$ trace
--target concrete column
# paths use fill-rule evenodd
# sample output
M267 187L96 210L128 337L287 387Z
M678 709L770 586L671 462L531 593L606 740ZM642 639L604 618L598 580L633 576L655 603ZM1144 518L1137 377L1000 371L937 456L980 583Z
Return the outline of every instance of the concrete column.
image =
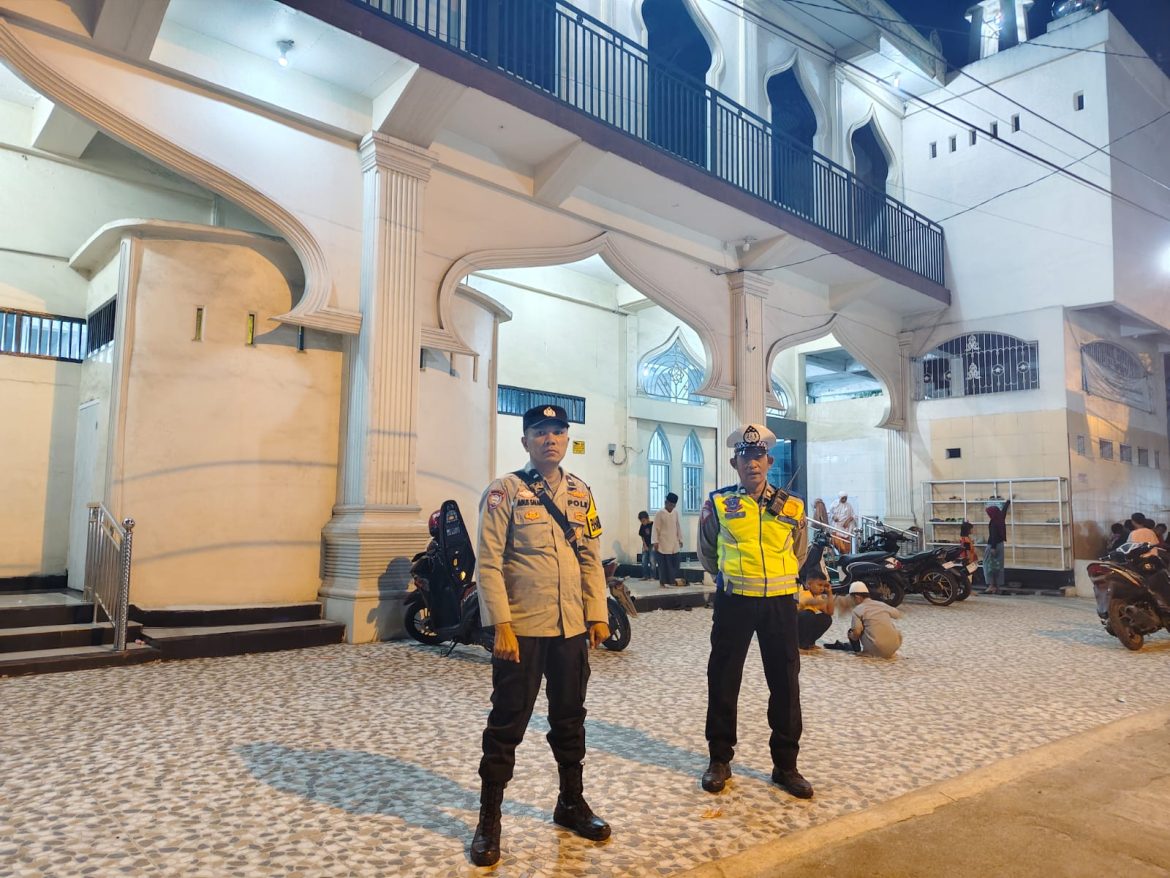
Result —
M359 144L364 180L360 334L346 344L345 422L338 504L324 530L323 582L320 594L327 618L346 623L349 642L365 642L399 636L403 633L401 600L408 584L410 557L425 546L428 536L417 502L415 483L420 329L416 306L416 270L421 239L422 198L435 156L428 151L379 133L371 133Z
M763 337L763 308L773 283L761 275L745 272L740 272L729 276L732 319L733 374L735 385L735 411L739 424L750 422L761 424L765 422L768 379Z
M893 526L906 529L914 524L914 493L911 436L909 430L911 420L907 411L904 421L898 427L887 430L887 492L885 521ZM898 378L905 408L909 408L913 384L910 373L912 333L899 333L899 359Z

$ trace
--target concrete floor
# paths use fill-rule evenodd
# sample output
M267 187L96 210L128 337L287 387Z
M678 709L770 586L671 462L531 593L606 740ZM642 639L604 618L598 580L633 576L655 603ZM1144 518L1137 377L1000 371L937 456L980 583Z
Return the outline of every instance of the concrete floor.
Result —
M0 873L21 876L123 875L240 876L473 875L465 850L476 819L478 742L488 704L490 668L485 651L462 648L450 657L416 643L394 642L0 680ZM793 800L769 782L764 682L755 648L749 656L741 700L740 739L733 780L720 797L702 793L697 781L707 761L703 725L710 610L645 613L633 621L633 642L625 653L596 652L588 702L586 787L590 802L615 828L611 842L595 846L551 825L557 778L544 737L543 697L521 750L505 807L502 876L640 876L677 874L852 815L1064 738L1169 703L1170 636L1157 635L1141 653L1129 653L1102 631L1088 600L977 597L945 609L907 600L903 656L889 663L823 650L801 657L805 731L800 767L818 789L813 801ZM1091 831L1088 815L1071 832Z

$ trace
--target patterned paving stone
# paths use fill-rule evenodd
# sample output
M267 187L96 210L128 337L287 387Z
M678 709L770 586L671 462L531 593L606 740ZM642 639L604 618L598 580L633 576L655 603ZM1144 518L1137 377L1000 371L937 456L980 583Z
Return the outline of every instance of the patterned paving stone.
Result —
M485 652L462 648L450 657L413 643L399 642L139 666L0 680L0 873L17 875L304 876L477 874L465 854L478 812L478 743L488 705L490 666ZM697 786L707 758L703 730L710 611L649 613L633 621L633 645L624 653L595 652L588 704L586 786L591 805L615 826L612 841L596 846L551 824L558 778L546 743L543 697L521 750L505 807L502 876L669 875L1170 700L1170 636L1155 637L1141 653L1129 653L1101 630L1089 601L978 597L944 609L908 600L903 655L890 663L822 650L801 657L805 730L800 767L818 790L812 801L797 801L770 784L763 674L755 648L749 656L740 705L740 745L727 791L711 797Z

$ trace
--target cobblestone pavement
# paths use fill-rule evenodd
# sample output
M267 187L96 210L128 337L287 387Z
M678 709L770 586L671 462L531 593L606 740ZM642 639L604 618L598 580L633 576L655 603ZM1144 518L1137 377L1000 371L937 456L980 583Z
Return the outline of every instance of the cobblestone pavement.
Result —
M491 677L486 653L463 647L448 659L433 648L400 641L0 680L0 874L21 876L134 875L420 876L476 874L464 853L477 817L477 760ZM1129 653L1103 632L1087 600L977 597L944 609L908 600L903 655L890 663L824 650L801 657L805 729L801 767L818 791L813 801L797 801L769 783L764 681L755 647L749 657L741 701L740 746L732 784L718 798L701 792L697 777L707 763L703 727L709 610L648 613L633 621L633 645L624 653L595 652L588 704L586 790L592 806L615 826L612 840L603 846L585 842L551 824L557 779L543 733L542 698L506 796L501 876L667 875L1170 700L1170 636L1156 635L1141 653Z

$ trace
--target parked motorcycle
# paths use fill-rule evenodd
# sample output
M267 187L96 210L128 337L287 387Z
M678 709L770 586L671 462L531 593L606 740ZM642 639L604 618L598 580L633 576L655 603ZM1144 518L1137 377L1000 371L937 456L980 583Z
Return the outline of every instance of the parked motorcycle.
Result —
M865 584L871 596L894 607L902 603L905 595L905 582L895 565L892 552L878 550L843 554L838 553L832 542L831 535L823 529L817 529L810 542L806 560L801 569L801 578L806 581L814 574L820 575L831 583L833 594L839 596L848 594L849 586L855 582L861 582Z
M1136 651L1142 648L1145 636L1164 628L1170 629L1170 610L1162 607L1151 589L1151 583L1158 582L1166 594L1170 594L1168 583L1167 555L1165 550L1142 543L1126 543L1088 566L1088 573L1093 583L1098 615L1107 632L1118 639L1128 649Z
M893 565L903 576L907 593L921 594L929 603L938 606L951 605L962 590L962 581L953 568L945 566L952 547L939 547L910 555L900 556L895 554L899 548L902 536L894 531L886 530L874 534L862 545L865 550L890 552L893 556ZM961 547L956 546L957 551L961 554Z
M630 591L623 578L616 577L617 561L614 557L602 562L610 595L607 597L608 619L610 635L601 645L611 651L622 651L629 645L632 634L629 619L638 615Z
M964 601L972 594L975 573L979 570L979 564L975 562L963 562L963 546L955 546L945 547L943 558L943 567L949 570L958 577L960 584L960 590L955 596L955 601Z

